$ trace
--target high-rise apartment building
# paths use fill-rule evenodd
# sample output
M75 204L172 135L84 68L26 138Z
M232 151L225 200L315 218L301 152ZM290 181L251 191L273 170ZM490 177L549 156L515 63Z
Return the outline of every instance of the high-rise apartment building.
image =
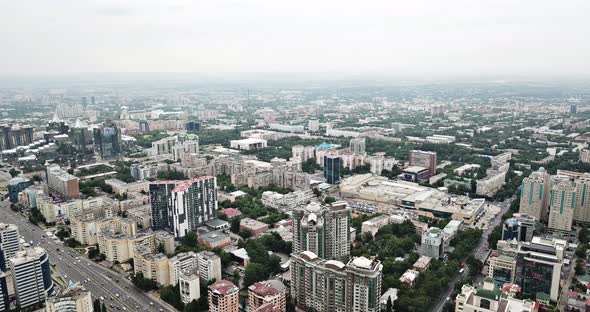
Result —
M20 249L19 238L19 233L18 228L15 224L10 224L0 223L0 271L6 272L8 265L8 259L15 256Z
M268 280L266 281L257 282L248 287L248 307L250 311L257 311L262 306L266 304L273 304L280 311L286 311L286 286L278 280Z
M577 189L575 183L566 177L560 176L553 176L551 185L552 184L550 196L549 221L548 226L550 230L567 232L571 231L576 206L577 196Z
M580 153L579 158L580 162L585 163L590 163L590 150L588 149L583 149L579 151L581 152Z
M220 280L209 286L208 287L208 307L210 312L239 312L239 288L237 287L231 282L227 280Z
M180 253L169 259L168 258L169 278L170 279L169 283L174 286L178 283L179 275L184 271L191 271L198 267L198 257L196 253L192 252L185 253Z
M51 164L46 167L47 184L50 191L59 194L67 199L78 198L80 197L79 184L79 180L76 176L69 174L66 170L62 169L59 165L55 164Z
M305 206L293 210L293 253L298 253L304 251L310 251L322 258L327 259L336 259L347 260L350 254L351 234L350 236L351 216L351 211L345 202L336 202L329 205L321 205L315 201Z
M200 298L200 280L197 272L193 271L184 271L179 274L178 282L181 300L183 303L187 304L191 302Z
M324 155L324 177L326 178L326 182L330 184L334 184L338 183L340 179L341 162L341 157L338 155Z
M39 303L45 302L48 293L53 287L53 282L51 276L51 271L48 256L45 249L38 247L33 248L17 252L15 256L9 259L10 267L10 272L12 276L16 299L16 304L18 308L22 309L34 306Z
M541 293L549 296L550 300L554 301L558 301L562 265L564 258L565 251L567 247L567 241L558 239L548 240L538 237L534 237L531 242L519 242L516 258L516 268L514 276L514 282L522 287L523 294L535 295Z
M201 280L209 282L215 280L217 281L222 279L222 272L221 259L218 255L210 251L202 251L197 254L197 259L199 275Z
M165 229L170 231L177 237L183 237L191 231L196 231L197 227L203 224L214 216L217 209L217 192L216 177L204 176L190 180L176 181L157 181L150 183L150 199L152 210L152 227L155 229Z
M346 288L347 298L346 307L349 312L363 311L372 312L380 312L379 300L381 295L382 281L382 265L377 258L368 258L360 256L351 258L345 268L347 274L346 281Z
M112 121L108 120L100 127L94 129L94 142L95 150L98 155L101 159L115 159L119 157L122 152L121 135L121 131Z
M375 312L380 311L379 299L381 294L382 266L379 260L362 257L355 257L346 264L336 260L328 260L322 259L309 250L298 253L293 253L291 259L291 296L297 306L303 309L311 309L317 311L338 311L347 312L362 311Z
M350 140L350 150L355 154L363 155L365 154L366 144L366 140L363 136L363 138L354 138Z
M443 234L439 228L435 227L430 227L427 231L423 233L421 238L421 242L420 255L427 256L436 259L443 257L444 253L444 249Z
M427 168L429 172L429 176L433 176L436 174L437 158L437 153L431 151L411 150L409 154L409 166L418 166L422 167Z
M585 173L579 177L575 180L576 188L576 207L574 211L574 221L587 224L590 223L590 173Z
M521 185L520 212L527 215L535 218L539 220L545 219L549 211L549 196L551 188L551 177L542 167L537 171L532 173L527 177L524 178Z

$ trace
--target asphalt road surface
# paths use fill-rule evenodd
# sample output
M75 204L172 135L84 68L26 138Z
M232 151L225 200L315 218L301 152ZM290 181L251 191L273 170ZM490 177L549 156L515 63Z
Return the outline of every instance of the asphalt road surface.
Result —
M490 223L487 229L482 233L482 237L478 244L471 253L477 259L483 262L487 254L488 243L487 240L490 234L494 229L501 221L503 216L508 210L511 204L515 197L513 197L505 201L497 204L497 205L501 207L501 210ZM451 300L450 296L455 287L455 284L459 281L460 277L464 274L469 274L469 268L465 265L465 271L461 274L459 274L452 279L449 283L447 287L441 295L438 302L434 306L431 311L436 312L441 312L446 302Z
M97 264L70 248L49 238L44 238L45 233L43 229L30 223L26 217L11 210L9 200L0 201L0 222L11 223L18 226L20 235L28 242L33 241L32 246L39 246L46 249L51 263L57 271L66 281L79 282L96 298L103 298L108 311L176 311L173 307L157 299L153 298L136 287L128 280L116 272L112 271Z

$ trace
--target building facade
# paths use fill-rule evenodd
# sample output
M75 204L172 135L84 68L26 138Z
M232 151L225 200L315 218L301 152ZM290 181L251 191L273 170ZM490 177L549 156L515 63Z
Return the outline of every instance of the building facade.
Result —
M38 247L33 248L17 252L15 256L9 259L10 266L10 270L13 280L16 299L16 304L18 308L22 309L34 306L45 301L48 293L53 287L53 282L51 276L51 270L48 256L45 249Z
M187 234L214 217L217 209L217 186L215 177L205 176L190 180L178 181L158 181L150 183L150 199L152 210L152 227L155 229L165 229L170 231L178 238L183 237Z
M339 182L340 178L341 163L341 159L339 155L325 155L324 158L324 177L326 178L326 182L330 184L335 184Z
M428 168L429 172L429 176L434 176L436 173L437 156L436 152L416 150L412 150L409 154L409 166L418 166Z
M321 205L315 201L306 206L299 208L293 210L293 253L298 253L304 251L310 251L322 258L327 259L348 259L350 252L351 237L350 233L351 219L351 211L345 202L337 202L327 206Z
M209 286L208 287L208 307L210 312L239 312L239 289L231 282L227 280L220 280Z
M537 171L532 173L523 179L521 187L520 208L520 212L535 218L538 220L544 220L549 212L549 196L551 187L550 175L546 172L544 168L541 168Z
M343 312L364 311L375 312L380 311L379 299L381 294L382 264L376 259L368 259L364 257L355 257L346 264L336 260L328 260L322 259L310 251L291 254L291 296L298 307L302 309L312 309L319 312L326 312L337 311Z

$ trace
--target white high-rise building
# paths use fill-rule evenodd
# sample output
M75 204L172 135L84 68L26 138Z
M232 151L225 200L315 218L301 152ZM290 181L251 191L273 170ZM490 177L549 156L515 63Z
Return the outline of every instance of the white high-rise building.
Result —
M549 198L551 187L551 177L542 167L537 171L532 173L523 179L521 187L520 208L519 212L535 218L538 220L544 220L547 216L549 204Z
M18 227L13 224L8 224L0 223L0 252L2 253L0 261L0 271L7 271L8 262L7 264L8 259L15 256L20 249L19 240L19 234Z
M557 231L563 231L567 232L571 231L572 222L573 222L576 205L577 196L575 183L571 181L568 177L558 176L554 176L552 179L552 184L550 198L549 221L548 227L552 230Z
M212 252L208 251L203 251L198 253L197 254L198 268L200 280L201 279L204 281L210 281L214 280L219 281L222 279L221 266L221 258L216 254Z
M188 252L186 253L181 253L169 259L168 262L170 284L174 286L178 283L179 275L180 277L181 272L185 271L189 271L197 268L198 264L198 257L196 253L192 252Z
M51 276L51 271L48 256L45 250L39 247L35 247L27 250L17 252L15 256L9 259L10 265L10 272L12 276L16 299L16 305L21 309L29 307L45 301L47 297L47 293L53 288L53 282Z
M179 283L179 287L181 299L183 303L187 304L191 302L200 298L200 283L198 274L192 271L186 271L180 273L178 283Z
M436 259L441 258L444 254L443 233L439 228L435 227L430 227L427 231L423 233L421 239L421 243L420 254L426 256Z

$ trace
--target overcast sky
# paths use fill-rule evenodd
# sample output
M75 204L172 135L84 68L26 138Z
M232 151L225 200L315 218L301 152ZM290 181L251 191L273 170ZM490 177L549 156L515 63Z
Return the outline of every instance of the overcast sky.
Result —
M355 0L136 0L0 0L0 75L60 75L77 73L160 72L184 72L211 75L245 73L319 73L331 75L382 75L396 77L458 77L463 76L506 77L519 76L551 78L587 78L590 74L590 0L584 0Z

